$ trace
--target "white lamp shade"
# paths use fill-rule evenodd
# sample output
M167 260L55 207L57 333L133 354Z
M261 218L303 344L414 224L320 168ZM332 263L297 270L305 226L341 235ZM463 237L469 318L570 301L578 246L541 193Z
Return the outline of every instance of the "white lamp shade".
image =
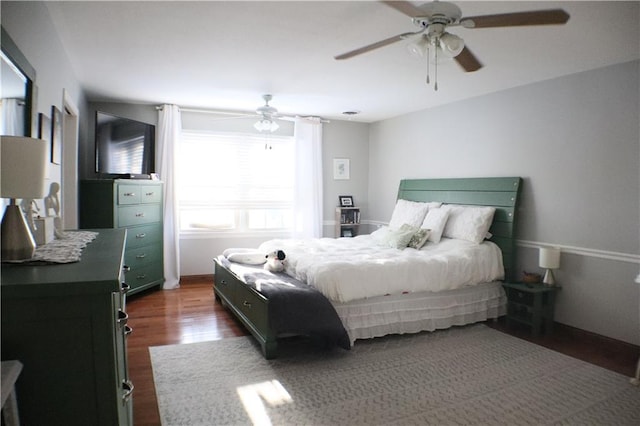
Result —
M560 267L560 256L561 252L559 248L543 247L539 251L539 266L543 268L550 269L556 269Z
M419 39L410 43L406 46L411 55L418 57L423 57L428 49L430 42L428 35L423 34Z
M264 131L268 131L272 132L276 131L279 127L279 125L274 121L270 120L266 118L263 118L254 124L254 128L260 132Z
M11 136L0 136L0 194L1 198L39 199L44 197L47 193L46 182L48 159L48 145L46 141L27 137Z
M444 33L440 39L440 45L443 54L447 57L452 58L456 56L461 53L464 48L464 42L461 38L456 35L448 33Z

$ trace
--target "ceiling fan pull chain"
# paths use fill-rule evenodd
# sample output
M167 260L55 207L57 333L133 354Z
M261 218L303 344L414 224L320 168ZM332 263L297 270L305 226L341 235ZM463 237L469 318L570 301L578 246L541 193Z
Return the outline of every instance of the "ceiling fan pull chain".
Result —
M427 71L426 76L426 84L429 85L430 83L430 63L429 65L430 59L430 52L428 47L427 46L426 63L427 67L426 68Z
M437 46L438 40L436 43L436 46L434 50L435 54L435 62L434 66L435 70L434 74L434 90L437 91L438 89L438 50Z

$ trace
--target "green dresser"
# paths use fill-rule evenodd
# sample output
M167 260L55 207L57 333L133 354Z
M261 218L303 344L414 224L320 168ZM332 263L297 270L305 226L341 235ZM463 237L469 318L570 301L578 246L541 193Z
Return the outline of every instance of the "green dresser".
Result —
M79 262L66 264L30 266L25 265L3 264L1 274L1 320L2 360L19 360L24 366L16 385L17 396L21 425L132 425L132 397L133 387L128 374L126 339L131 330L126 323L128 318L125 309L125 295L127 288L123 281L123 257L125 242L125 230L98 230L99 236L84 248Z
M164 283L163 264L163 185L161 181L118 179L104 180L84 180L80 182L80 209L79 213L80 227L84 229L105 228L124 228L128 229L125 256L126 281L131 287L130 294L156 286L160 286Z

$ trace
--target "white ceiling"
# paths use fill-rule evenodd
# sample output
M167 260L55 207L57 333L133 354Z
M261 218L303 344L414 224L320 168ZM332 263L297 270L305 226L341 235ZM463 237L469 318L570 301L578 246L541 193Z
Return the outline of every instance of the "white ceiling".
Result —
M331 119L346 119L342 111L360 111L354 121L371 122L483 94L640 58L640 2L630 2L497 2L467 1L455 2L466 16L563 7L571 16L567 25L481 29L449 28L450 32L460 35L484 65L478 72L466 73L453 61L438 66L438 92L425 83L426 63L408 54L403 41L348 60L336 61L333 56L388 37L415 30L410 18L380 2L360 1L265 1L257 2L235 1L140 1L114 2L73 1L46 3L77 77L92 101L117 101L158 104L173 103L184 107L249 111L262 104L261 94L274 94L273 104L281 113L320 116Z

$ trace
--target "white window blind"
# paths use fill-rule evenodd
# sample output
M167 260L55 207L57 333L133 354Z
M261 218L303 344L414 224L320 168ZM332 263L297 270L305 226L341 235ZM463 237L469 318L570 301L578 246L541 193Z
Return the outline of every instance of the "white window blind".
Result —
M180 213L180 228L183 233L214 232L252 232L290 230L292 222L294 159L294 145L292 137L230 133L218 133L184 130L177 163L178 181L178 198Z

